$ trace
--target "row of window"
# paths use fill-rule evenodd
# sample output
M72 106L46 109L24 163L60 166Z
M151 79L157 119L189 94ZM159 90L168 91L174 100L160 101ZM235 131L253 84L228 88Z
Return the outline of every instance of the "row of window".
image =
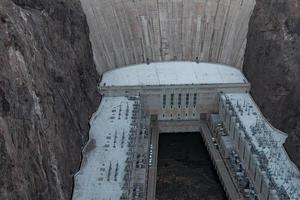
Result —
M190 96L193 95L188 93L186 94L185 95L185 106L188 107L190 103ZM180 92L178 95L178 101L177 101L179 109L182 105L182 101L181 103L182 98L182 94ZM173 92L170 96L170 103L171 109L174 105L174 96ZM197 101L197 93L194 93L193 96L193 106L196 107ZM163 94L163 108L167 107L166 106L166 94Z
M168 116L171 118L173 118L173 114L172 113ZM162 116L163 118L167 117L164 113ZM177 117L179 118L182 116L179 114L177 114ZM189 114L185 113L185 117L188 117L188 115ZM195 113L193 113L192 116L195 117Z

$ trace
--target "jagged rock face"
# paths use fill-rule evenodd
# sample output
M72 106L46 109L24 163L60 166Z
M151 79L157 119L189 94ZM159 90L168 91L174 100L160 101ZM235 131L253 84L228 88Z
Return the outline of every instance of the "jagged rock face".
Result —
M96 90L97 73L94 65L88 35L88 28L79 1L73 0L0 0L0 7L0 196L0 200L43 199L70 199L73 181L72 176L78 169L80 162L81 148L87 136L88 130L88 119L99 103Z
M244 71L247 77L252 84L252 94L256 102L260 107L266 117L269 118L273 125L289 134L285 147L293 161L300 167L300 0L285 0L279 1L261 0L257 0L257 4L249 25L248 41L245 56Z

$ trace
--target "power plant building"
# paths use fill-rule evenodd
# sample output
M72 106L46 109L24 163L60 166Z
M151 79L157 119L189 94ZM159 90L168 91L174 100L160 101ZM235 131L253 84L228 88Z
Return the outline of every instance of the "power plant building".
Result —
M158 136L160 123L171 124L169 129L183 123L189 129L200 130L222 182L228 199L291 200L300 199L300 172L289 158L283 146L288 135L272 127L263 116L249 93L251 85L238 69L220 64L189 62L160 62L134 65L120 68L105 72L102 76L98 86L102 97L101 105L90 121L91 127L89 140L83 152L83 161L80 171L75 175L74 200L93 199L99 197L104 200L129 199L155 199L155 177L157 153L157 145L155 141ZM153 124L158 124L158 131L155 133Z

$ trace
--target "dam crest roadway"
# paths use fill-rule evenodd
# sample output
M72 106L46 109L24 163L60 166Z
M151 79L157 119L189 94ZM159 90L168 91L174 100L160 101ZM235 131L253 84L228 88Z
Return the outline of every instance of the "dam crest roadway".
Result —
M156 63L133 65L105 72L102 76L98 86L102 99L99 107L90 120L91 127L88 142L83 150L83 158L81 168L75 176L75 182L73 194L73 200L101 199L106 200L128 199L155 200L158 144L159 133L165 132L200 132L228 199L236 200L241 199L277 200L286 199L296 200L300 198L300 172L289 158L283 146L288 135L273 127L263 116L249 93L250 89L250 84L240 70L229 66L211 63L181 62L158 62Z

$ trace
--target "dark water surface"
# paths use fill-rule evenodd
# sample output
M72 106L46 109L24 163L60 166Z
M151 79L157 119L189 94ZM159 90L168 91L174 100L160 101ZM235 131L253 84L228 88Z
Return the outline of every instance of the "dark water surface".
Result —
M156 198L159 200L225 200L226 198L223 190L208 154L200 133L162 133L159 138L159 149L158 164L157 179Z

